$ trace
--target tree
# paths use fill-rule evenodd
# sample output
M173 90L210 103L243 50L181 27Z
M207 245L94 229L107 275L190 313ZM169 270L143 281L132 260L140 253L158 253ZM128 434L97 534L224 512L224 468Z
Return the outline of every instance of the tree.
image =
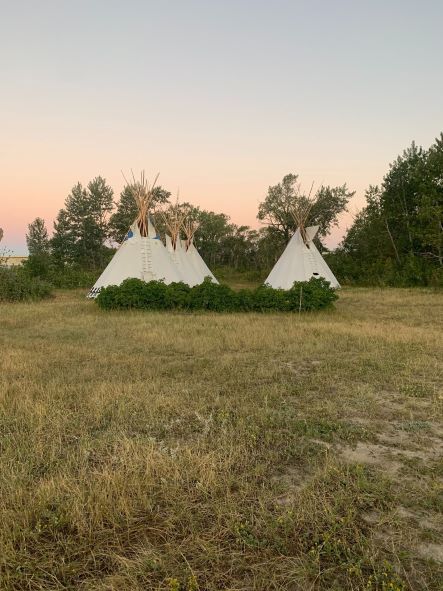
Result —
M249 269L254 267L254 260L256 248L257 232L246 226L238 226L232 223L226 214L203 210L189 203L184 203L179 206L184 212L187 217L198 223L198 229L194 237L194 243L205 261L211 266L230 266L236 269ZM162 235L162 224L157 222L156 226Z
M48 232L45 225L45 221L38 216L33 222L28 225L28 232L26 235L26 240L30 257L31 256L48 256L50 251L50 246Z
M102 267L108 256L105 242L109 237L109 231L108 218L113 208L113 191L102 177L95 177L85 189L79 182L74 186L65 202L65 208L60 211L54 226L54 234L51 244L54 254L54 259L60 264L74 264L80 267L93 269Z
M120 195L120 199L117 204L117 210L111 216L109 222L109 229L110 237L117 242L121 243L126 235L131 225L136 218L138 213L136 204L133 197L130 186L125 186ZM171 193L160 186L154 188L152 206L154 207L168 203Z
M435 144L431 146L428 152L426 162L427 171L426 180L421 184L419 204L417 214L416 234L421 246L421 256L429 260L430 264L437 266L441 270L443 267L443 133L436 139Z
M291 211L292 207L305 204L310 197L302 192L300 183L298 183L298 175L288 174L283 178L282 182L274 186L269 187L267 196L263 202L259 204L257 219L268 224L271 231L269 236L279 237L283 244L287 244L296 227ZM332 226L337 225L339 214L346 210L347 203L355 193L348 190L346 184L338 187L322 186L318 189L314 197L314 201L309 220L309 225L319 225L318 237L324 237L329 233Z
M393 285L406 285L436 283L443 283L443 134L427 151L413 143L391 164L381 187L371 187L366 194L368 204L358 215L344 239L339 252L339 262L349 271L353 281L385 283Z
M264 222L273 229L274 233L281 234L286 244L289 241L290 235L294 227L294 223L291 212L291 209L297 196L297 189L296 185L299 175L289 174L283 178L282 182L274 186L269 187L267 196L263 202L259 204L258 214L257 216L259 220Z
M269 272L281 255L287 243L285 241L283 235L274 228L270 226L260 228L257 234L255 258L254 264L256 268L265 270Z
M198 230L194 237L194 244L202 256L209 266L217 266L225 264L227 256L227 247L226 242L232 235L234 231L234 225L230 223L230 219L226 214L203 210L188 203L185 203L180 206L186 211L186 215L198 223Z
M69 217L68 213L65 209L61 209L58 214L56 219L54 222L54 232L50 242L53 260L57 267L61 267L74 262L75 242L75 238L69 221Z
M31 276L46 277L48 276L51 263L50 254L50 243L47 230L43 218L37 217L32 223L28 225L28 232L26 238L29 254L28 258L24 264L25 268Z
M309 221L309 225L319 225L318 236L322 238L326 237L330 232L333 227L338 225L338 217L342 212L346 211L347 205L350 199L355 195L355 191L351 192L348 190L346 184L338 187L321 186L315 196L315 200L310 212Z
M210 266L219 265L223 264L225 249L224 241L232 234L232 228L229 222L229 218L226 214L213 212L194 208L194 216L199 225L198 231L194 240L196 246Z
M380 206L381 190L379 186L370 186L365 195L367 204L355 217L353 222L340 246L327 260L333 271L338 273L342 281L359 282L366 284L377 282L374 278L381 273L385 275L392 272L392 263L395 252L386 229L384 217Z

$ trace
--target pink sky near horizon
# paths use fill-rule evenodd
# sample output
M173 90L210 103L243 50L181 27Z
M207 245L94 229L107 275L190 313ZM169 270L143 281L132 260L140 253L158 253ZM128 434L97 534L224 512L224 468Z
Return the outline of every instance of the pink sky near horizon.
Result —
M427 148L443 128L443 77L435 75L441 69L443 4L433 0L423 0L423 4L398 0L355 3L348 0L306 2L299 0L229 0L209 2L198 0L159 2L129 0L124 6L116 0L42 1L36 4L5 3L0 24L0 68L3 77L0 98L0 226L4 231L3 247L23 255L27 225L37 216L45 218L48 230L74 183L86 184L97 175L104 176L118 197L124 183L121 172L145 170L152 178L159 171L162 186L200 207L229 215L234 223L260 227L255 213L269 186L278 183L286 173L298 173L303 187L346 184L357 192L339 226L333 229L327 245L336 247L356 211L364 205L364 192L370 184L379 184L391 163L413 140Z
M348 212L340 216L339 226L333 228L326 242L330 248L338 245L353 217L365 204L364 193L369 184L379 184L388 169L388 164L402 148L383 161L383 155L377 161L359 161L355 152L339 161L324 153L321 164L315 165L315 153L295 155L292 167L290 157L262 153L257 161L235 159L234 164L225 156L223 160L218 157L213 160L200 154L194 163L188 155L189 164L178 154L165 154L151 169L140 159L135 163L125 161L123 167L118 160L124 157L115 149L113 153L100 156L95 164L93 153L88 159L84 153L61 156L61 161L58 165L53 156L41 150L29 155L29 164L23 169L14 167L13 160L1 180L2 209L0 222L4 230L3 246L12 248L15 254L26 253L25 235L27 231L27 224L37 217L45 219L48 230L52 234L53 222L74 184L80 182L85 185L95 176L104 176L114 191L116 201L125 183L120 170L127 175L132 167L136 175L143 168L152 179L160 171L159 183L174 194L179 189L181 201L188 201L205 209L228 214L234 223L258 228L262 225L256 218L259 203L266 195L268 187L281 181L284 175L290 172L298 174L303 187L308 189L313 181L315 188L322 184L336 186L346 182L349 189L357 192L349 203ZM152 157L145 160L149 163L155 161ZM175 167L168 166L169 161L174 163ZM176 168L175 174L169 169Z
M12 245L15 254L22 254L26 253L25 237L27 226L36 216L44 218L48 229L52 234L53 222L72 186L79 180L84 185L95 176L99 174L105 177L114 190L114 196L117 200L124 183L120 170L103 170L104 166L95 173L93 167L83 164L88 173L75 177L75 170L66 170L66 177L61 177L59 170L44 167L34 170L26 169L25 174L11 175L2 181L2 193L9 196L2 205L2 224L5 233L3 246ZM314 180L314 187L320 184L319 175L314 176L312 168L307 165L306 169L310 176L298 168L283 168L273 175L271 170L251 170L246 173L240 170L220 171L214 168L213 177L206 171L204 175L192 175L183 171L179 178L160 172L159 183L174 194L178 187L181 201L189 201L202 208L228 214L234 223L258 228L262 225L256 218L259 202L264 199L269 185L278 183L287 172L299 172L302 185L308 189ZM353 215L364 203L363 195L365 185L359 182L358 190L349 207L349 213L341 216L339 228L334 227L328 240L330 246L337 245ZM322 178L324 184L337 185L347 181L349 188L355 190L357 184L332 171L326 179L324 174ZM127 174L129 170L129 165L123 171ZM155 176L154 168L150 176ZM136 173L141 169L134 168Z

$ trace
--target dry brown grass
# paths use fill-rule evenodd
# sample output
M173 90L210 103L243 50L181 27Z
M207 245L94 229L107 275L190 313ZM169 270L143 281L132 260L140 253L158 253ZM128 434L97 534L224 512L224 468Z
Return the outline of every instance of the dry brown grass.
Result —
M53 302L0 306L1 371L0 393L0 589L4 590L243 590L440 589L442 571L441 466L442 434L442 295L428 290L343 290L335 311L301 315L240 315L103 312L80 293L59 293Z

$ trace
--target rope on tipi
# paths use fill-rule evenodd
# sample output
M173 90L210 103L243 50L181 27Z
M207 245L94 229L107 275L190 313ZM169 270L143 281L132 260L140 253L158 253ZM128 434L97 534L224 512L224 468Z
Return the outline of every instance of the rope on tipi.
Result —
M138 212L136 220L141 236L146 238L148 235L148 215L154 196L154 191L159 174L155 177L153 184L149 184L145 176L145 172L143 170L138 181L131 170L132 176L132 181L130 184L123 175L124 178L136 204Z

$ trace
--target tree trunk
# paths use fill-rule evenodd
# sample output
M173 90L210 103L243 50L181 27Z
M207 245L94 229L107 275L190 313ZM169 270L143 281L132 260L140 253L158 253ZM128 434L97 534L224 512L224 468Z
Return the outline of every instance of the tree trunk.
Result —
M396 259L399 265L401 264L400 258L394 241L393 237L391 233L387 219L385 217L385 223L387 231L391 241L391 243L395 253Z

